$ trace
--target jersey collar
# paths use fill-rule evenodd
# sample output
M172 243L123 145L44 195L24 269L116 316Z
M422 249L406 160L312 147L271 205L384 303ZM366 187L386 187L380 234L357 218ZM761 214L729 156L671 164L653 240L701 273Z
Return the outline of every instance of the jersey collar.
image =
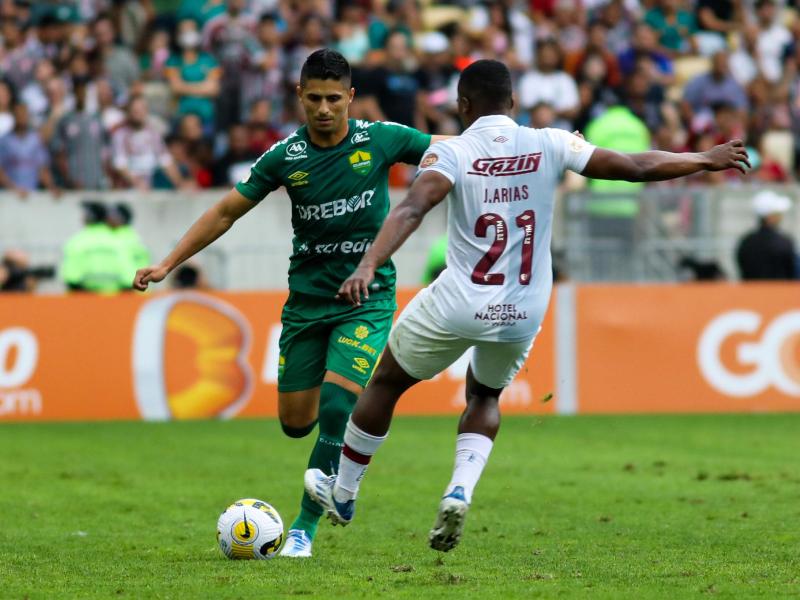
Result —
M502 126L513 126L518 127L518 124L513 119L506 115L489 115L478 118L467 130L479 129Z

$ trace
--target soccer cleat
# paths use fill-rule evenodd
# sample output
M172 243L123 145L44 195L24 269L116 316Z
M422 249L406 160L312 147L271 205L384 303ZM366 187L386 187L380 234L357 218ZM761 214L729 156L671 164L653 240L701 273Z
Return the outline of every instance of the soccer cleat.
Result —
M445 552L451 550L458 544L463 530L466 514L469 507L464 495L464 489L460 486L456 486L451 493L442 498L434 527L430 530L429 538L430 548Z
M286 541L279 555L283 557L298 558L308 558L312 556L311 550L312 546L312 542L307 533L301 529L289 529L287 536Z
M355 510L355 499L343 503L337 502L334 497L333 491L336 480L336 475L327 476L319 469L308 469L305 473L304 480L305 488L310 497L324 509L333 525L338 525L346 526L353 518Z

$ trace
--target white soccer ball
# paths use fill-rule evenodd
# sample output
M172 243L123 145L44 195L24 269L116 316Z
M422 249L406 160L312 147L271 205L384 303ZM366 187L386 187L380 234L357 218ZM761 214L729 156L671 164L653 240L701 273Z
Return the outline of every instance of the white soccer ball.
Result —
M242 499L229 506L220 516L217 526L217 541L222 552L230 559L269 559L276 555L283 541L283 524L279 513L268 503L255 499Z

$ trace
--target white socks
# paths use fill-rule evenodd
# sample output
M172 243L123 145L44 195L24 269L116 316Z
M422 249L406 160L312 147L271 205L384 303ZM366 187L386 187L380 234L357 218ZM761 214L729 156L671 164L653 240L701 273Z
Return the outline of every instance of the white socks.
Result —
M387 436L374 436L363 431L352 423L352 418L347 423L344 437L344 441L337 479L333 492L334 498L337 502L345 502L356 498L361 480L365 473L371 458L377 451Z
M490 454L493 444L491 439L481 434L473 433L462 433L457 436L455 463L452 479L445 492L445 496L449 494L458 486L463 488L467 503L471 503L472 494Z

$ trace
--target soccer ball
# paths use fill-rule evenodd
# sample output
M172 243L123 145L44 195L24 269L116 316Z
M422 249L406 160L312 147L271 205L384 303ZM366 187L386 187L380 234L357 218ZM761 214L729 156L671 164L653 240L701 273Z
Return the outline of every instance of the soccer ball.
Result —
M269 503L255 499L242 499L229 506L220 516L217 525L217 541L222 552L230 559L269 559L276 555L283 541L283 524L280 515Z

